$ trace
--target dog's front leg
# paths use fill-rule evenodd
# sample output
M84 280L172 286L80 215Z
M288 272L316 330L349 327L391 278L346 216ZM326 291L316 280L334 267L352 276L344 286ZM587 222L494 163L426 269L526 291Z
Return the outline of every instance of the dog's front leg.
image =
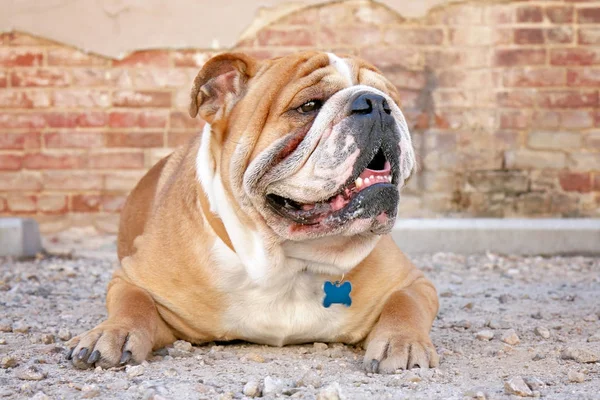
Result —
M79 368L89 368L95 365L107 368L132 361L139 363L145 359L153 348L158 348L172 342L176 339L158 313L153 299L145 290L126 281L120 275L120 271L117 271L110 282L107 295L107 301L108 319L93 329L73 338L67 345L71 348L66 356Z
M437 367L439 363L439 358L429 336L432 323L437 313L439 305L436 290L432 283L421 275L408 286L395 292L388 298L378 321L366 339L366 352L364 360L364 366L367 371L372 372L391 373L398 369L409 369L418 365L423 368Z

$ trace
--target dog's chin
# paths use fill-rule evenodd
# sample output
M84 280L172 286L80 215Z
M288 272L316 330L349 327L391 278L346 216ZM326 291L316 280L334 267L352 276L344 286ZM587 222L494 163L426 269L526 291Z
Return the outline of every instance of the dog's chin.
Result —
M362 234L384 235L392 229L396 216L399 196L398 189L384 174L379 177L373 177L367 182L358 187L354 184L345 187L342 191L326 200L314 203L300 203L290 198L271 194L266 196L266 204L272 216L270 225L277 233L288 240L302 240L335 235L350 236Z

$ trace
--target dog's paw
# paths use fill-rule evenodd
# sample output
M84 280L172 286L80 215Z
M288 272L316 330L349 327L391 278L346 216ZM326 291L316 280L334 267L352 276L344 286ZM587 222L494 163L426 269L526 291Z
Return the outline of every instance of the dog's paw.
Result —
M410 335L390 334L388 335L378 335L370 340L367 347L363 364L367 372L378 373L392 373L399 369L410 369L415 367L428 368L433 368L439 366L439 357L428 335Z
M95 366L107 368L134 362L139 363L145 360L152 348L152 340L150 335L143 330L130 327L117 323L106 321L95 328L71 339L67 344L68 348L67 357L77 368L86 369Z

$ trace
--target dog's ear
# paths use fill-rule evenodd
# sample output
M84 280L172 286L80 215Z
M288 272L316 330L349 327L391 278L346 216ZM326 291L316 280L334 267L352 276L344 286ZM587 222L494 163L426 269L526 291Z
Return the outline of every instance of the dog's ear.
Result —
M240 53L225 53L214 57L207 61L196 77L191 92L191 100L189 108L189 114L193 119L198 114L209 123L226 115L237 101L243 96L248 81L256 72L258 62L250 56Z

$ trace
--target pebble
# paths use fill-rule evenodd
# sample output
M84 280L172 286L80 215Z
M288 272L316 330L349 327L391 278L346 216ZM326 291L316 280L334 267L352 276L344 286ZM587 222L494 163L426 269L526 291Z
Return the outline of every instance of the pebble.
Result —
M525 382L522 377L518 376L510 379L504 382L504 386L506 393L515 395L523 397L533 397L533 392Z
M21 321L16 321L12 326L12 330L13 332L22 333L28 333L30 330L30 326Z
M11 321L7 319L2 319L4 320L0 320L0 332L12 332L12 325Z
M92 398L96 397L100 394L100 390L97 385L84 385L81 389L83 399L84 398Z
M561 353L561 358L567 360L573 360L579 363L592 363L596 362L600 360L600 351L594 351L590 349L585 347L569 346L564 349Z
M24 369L20 371L16 375L18 379L32 381L39 381L44 379L47 377L47 373L44 372L38 368L33 366Z
M244 356L244 357L246 360L253 361L259 363L263 363L266 361L264 357L259 354L255 353L249 353Z
M514 345L519 344L520 340L516 333L514 329L507 329L509 330L505 331L501 337L502 342L506 343L510 345Z
M3 357L0 361L0 367L4 369L11 368L12 368L18 365L18 361L15 357L9 356L5 356L7 357Z
M596 333L591 336L588 337L587 342L600 342L600 333Z
M598 320L598 316L594 314L591 314L584 317L583 320L587 322L594 322Z
M72 334L70 330L66 328L61 328L57 334L58 338L64 341L67 341L71 339L72 338Z
M503 320L495 320L493 319L486 322L486 326L492 329L508 329L510 325L507 321Z
M41 391L40 391L35 394L35 395L30 398L32 400L48 400L50 399L46 394Z
M264 378L263 391L263 395L265 396L282 394L286 386L285 382L280 379L270 377L272 376L268 376Z
M5 338L0 338L0 345L4 345L8 343L7 342Z
M306 387L311 386L315 388L320 388L322 385L322 381L320 376L315 372L311 370L309 370L297 381L296 385L300 387Z
M315 342L313 345L314 350L319 351L325 351L327 348L328 350L328 345L325 343Z
M106 386L111 390L125 390L129 388L130 384L127 380L123 379L115 379L115 380L111 382Z
M128 365L126 368L126 373L128 377L128 378L132 378L143 375L145 373L145 369L144 366L140 365L136 365L132 366Z
M568 380L571 382L577 383L581 383L584 382L585 378L585 376L583 373L576 371L569 371L568 374Z
M490 330L483 330L476 333L475 332L475 337L480 340L487 341L491 340L494 336L494 332Z
M183 357L181 358L190 357L193 355L193 348L192 344L186 341L178 340L173 343L173 347L167 348L167 352L169 356L174 357Z
M244 395L252 398L261 396L262 392L259 381L249 381L244 385L243 392Z
M470 321L466 320L462 320L460 321L454 322L452 323L452 327L457 328L469 329L472 325Z
M546 387L546 385L543 381L536 377L525 377L524 380L528 387L533 391L538 391Z
M548 339L550 336L550 331L546 328L542 326L537 326L534 330L534 332L536 335L545 339Z
M51 344L55 343L55 336L51 334L42 334L41 338L41 342L44 344Z
M342 396L341 392L341 388L338 382L333 382L335 383L330 384L324 388L319 391L317 395L317 400L340 400Z

